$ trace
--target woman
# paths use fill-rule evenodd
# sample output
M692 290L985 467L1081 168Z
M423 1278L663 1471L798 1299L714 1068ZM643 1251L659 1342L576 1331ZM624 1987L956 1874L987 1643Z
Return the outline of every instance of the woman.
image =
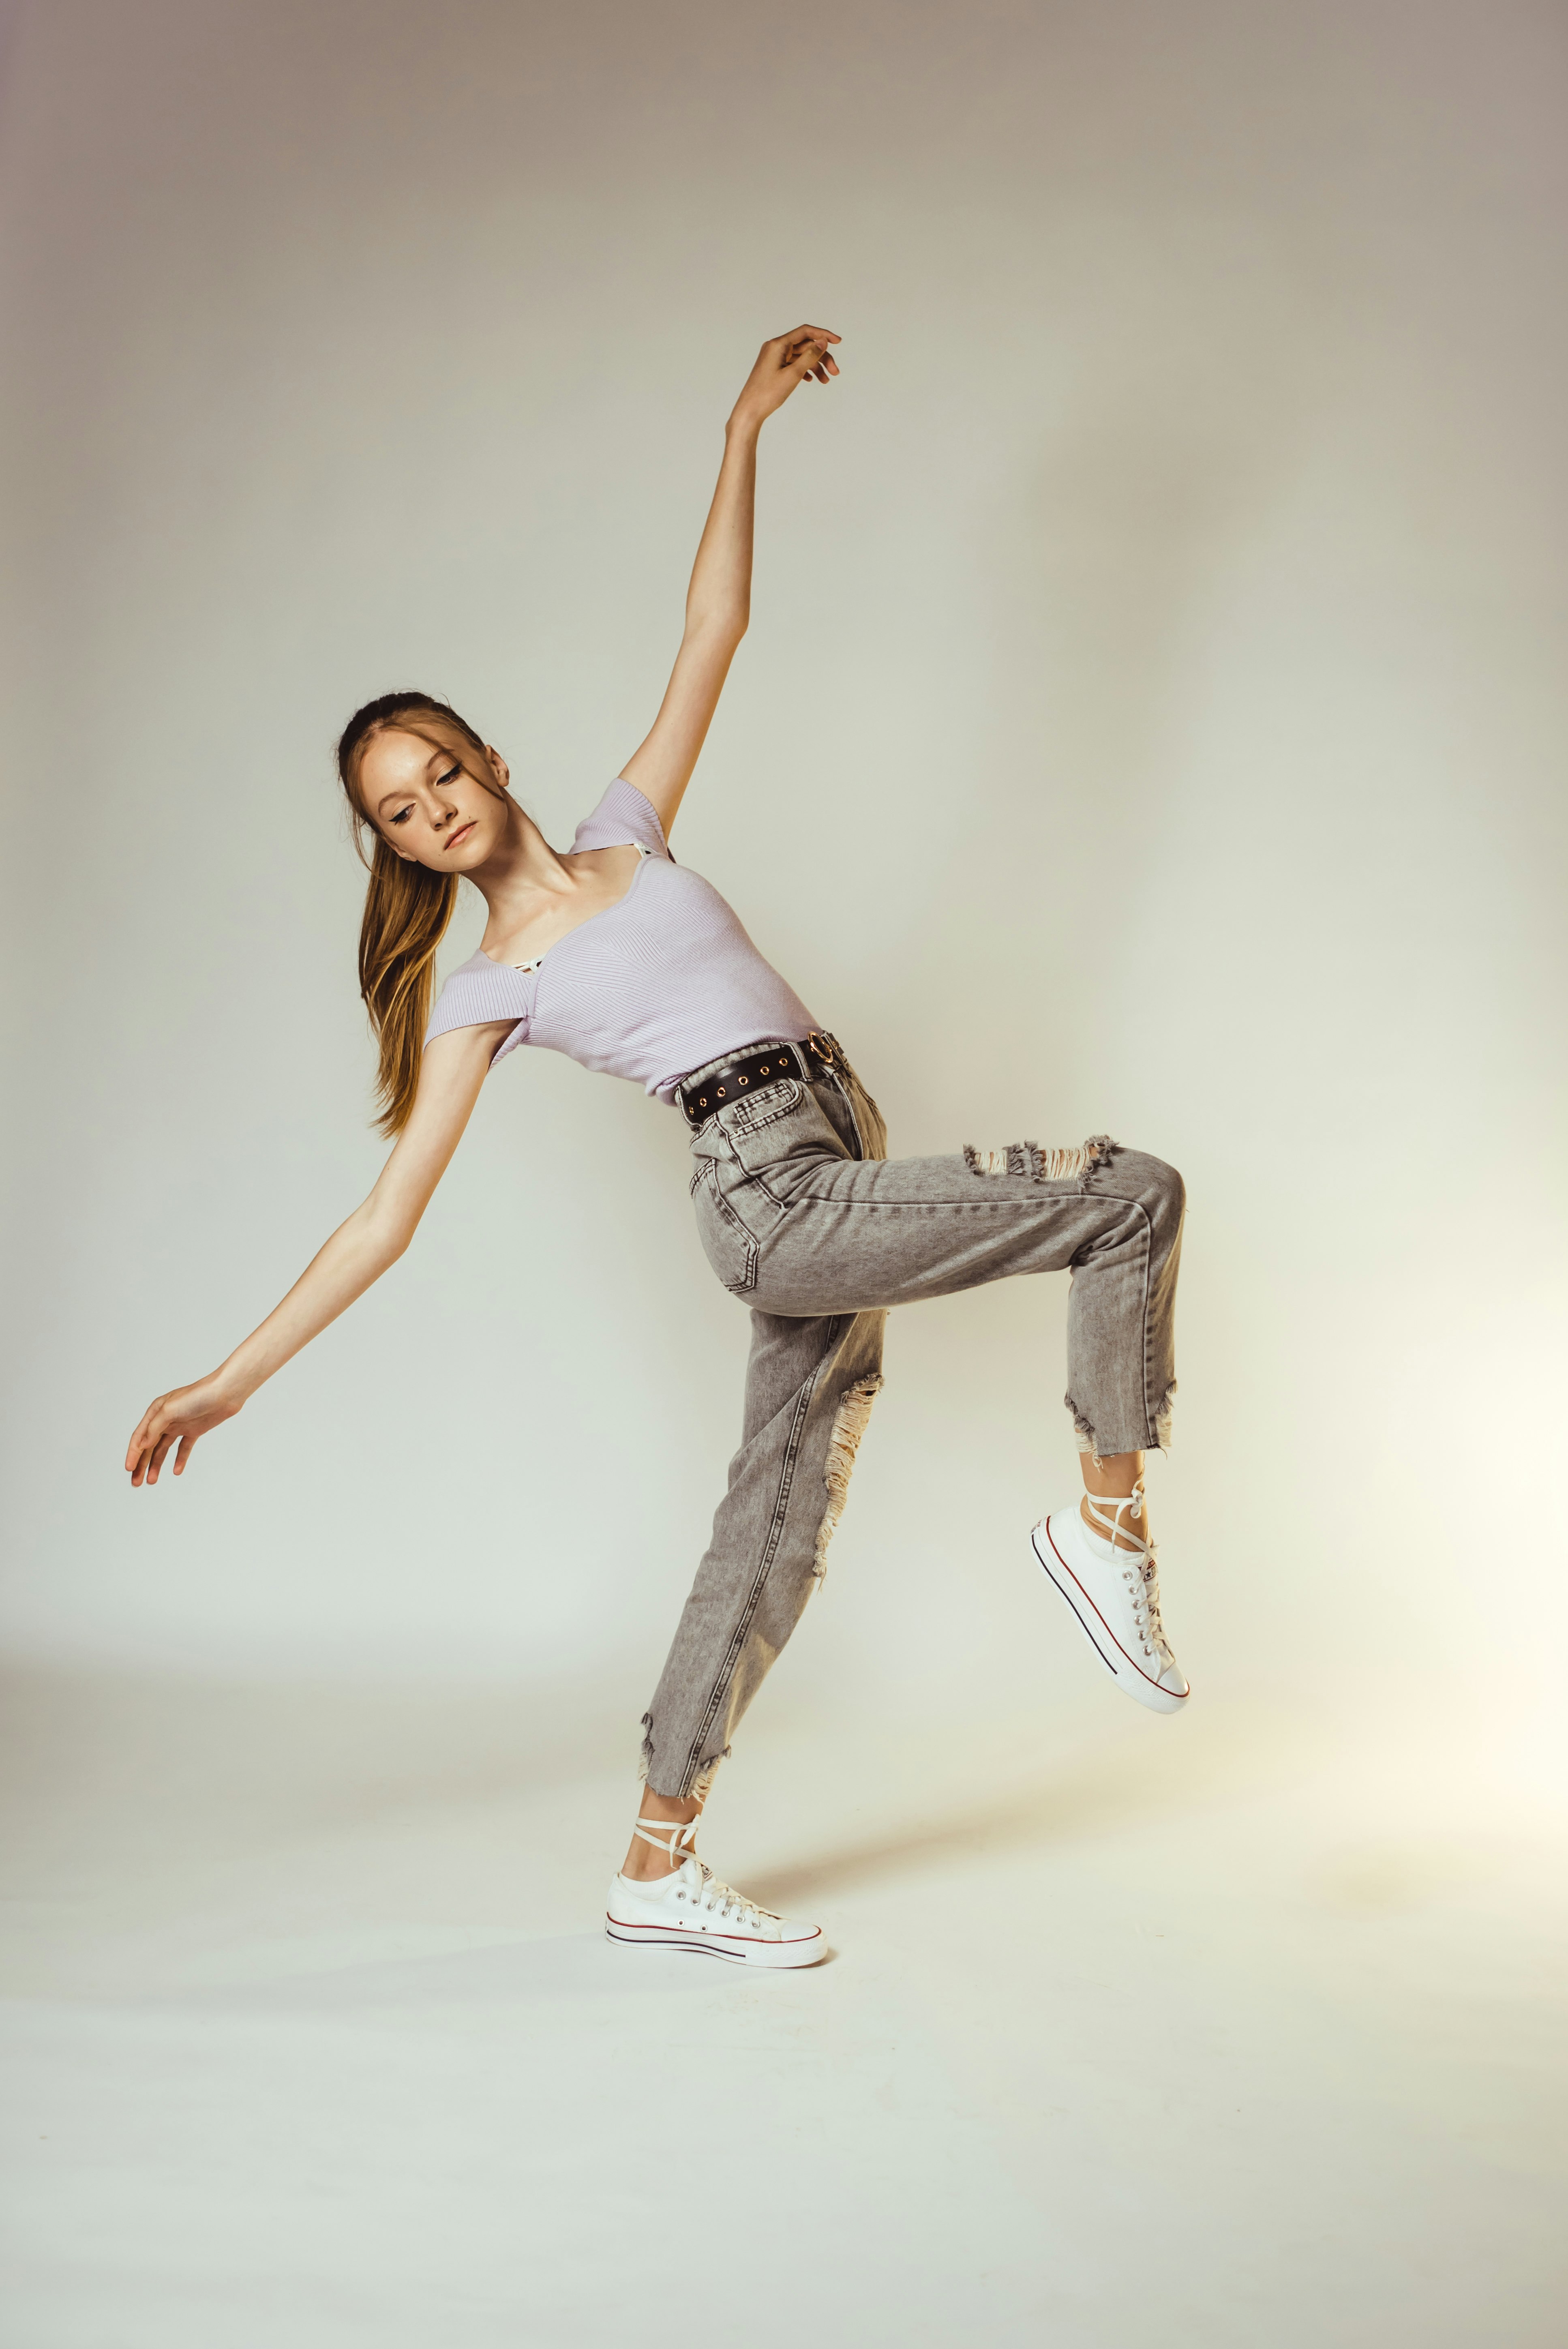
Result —
M1033 1144L890 1163L882 1117L836 1040L756 950L718 893L670 858L667 839L748 616L756 450L761 426L803 383L838 375L831 332L808 326L766 343L729 419L719 480L693 569L681 647L654 729L560 854L510 795L508 766L449 706L418 692L388 695L356 712L339 743L339 770L371 871L359 952L362 989L379 1043L381 1124L397 1143L375 1187L269 1317L215 1372L152 1403L129 1442L131 1485L154 1484L171 1447L181 1475L194 1446L401 1257L462 1134L488 1071L521 1044L543 1045L642 1083L687 1122L701 1239L714 1270L753 1314L743 1441L644 1727L645 1790L626 1860L611 1885L606 1930L633 1945L694 1948L754 1966L809 1965L824 1952L820 1930L777 1918L723 1884L695 1854L697 1818L732 1733L820 1576L880 1374L883 1320L889 1307L1026 1272L1070 1268L1069 1395L1087 1488L1080 1505L1047 1516L1032 1536L1037 1558L1120 1686L1154 1711L1179 1711L1189 1691L1164 1636L1143 1499L1143 1449L1164 1444L1173 1381L1171 1336L1184 1194L1173 1169L1098 1136L1075 1148ZM449 979L430 1017L434 959L462 875L478 886L490 910L480 949Z

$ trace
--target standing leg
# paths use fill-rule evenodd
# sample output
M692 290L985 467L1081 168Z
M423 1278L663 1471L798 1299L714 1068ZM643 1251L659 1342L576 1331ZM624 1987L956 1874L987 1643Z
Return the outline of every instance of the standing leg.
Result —
M882 1379L882 1311L799 1319L754 1310L742 1444L731 1463L727 1487L644 1727L647 1790L694 1815L746 1709L790 1634L825 1564L827 1547L842 1508L854 1454Z

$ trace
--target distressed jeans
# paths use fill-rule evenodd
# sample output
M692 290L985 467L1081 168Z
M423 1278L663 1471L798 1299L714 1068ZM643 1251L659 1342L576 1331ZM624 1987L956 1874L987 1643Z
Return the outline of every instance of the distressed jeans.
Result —
M1171 1328L1185 1196L1172 1167L1099 1136L1077 1146L1045 1149L1034 1143L889 1161L882 1114L840 1053L832 1071L808 1082L787 1077L727 1106L692 1136L693 1192L704 1250L723 1284L752 1310L742 1442L644 1727L645 1774L651 1789L666 1796L704 1795L753 1696L794 1629L823 1566L874 1395L881 1386L883 1325L890 1308L1026 1273L1070 1269L1067 1400L1080 1449L1102 1455L1167 1446L1174 1377Z

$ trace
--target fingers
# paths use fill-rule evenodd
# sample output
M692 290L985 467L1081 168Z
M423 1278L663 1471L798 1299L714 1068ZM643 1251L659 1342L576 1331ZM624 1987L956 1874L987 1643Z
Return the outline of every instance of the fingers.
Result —
M829 347L842 339L833 330L805 324L788 334L774 337L767 347L778 351L779 367L794 371L801 381L808 377L823 383L841 372Z
M149 1440L155 1423L162 1410L166 1398L160 1396L149 1405L137 1424L130 1440L131 1450L143 1448Z
M793 348L787 354L784 364L802 380L810 378L825 384L831 375L836 376L840 371L823 343L809 338L805 343Z
M789 339L792 355L812 354L816 360L837 371L836 365L830 354L830 346L841 339L826 329L803 327Z
M130 1474L133 1487L156 1483L160 1467L168 1451L177 1439L173 1429L166 1425L161 1405L153 1405L148 1412L133 1435L127 1454L126 1465Z
M220 1381L209 1378L160 1398L149 1408L129 1441L124 1464L134 1486L157 1483L161 1467L172 1449L178 1448L172 1465L174 1475L182 1475L196 1443L204 1434L235 1414L242 1403L224 1392Z
M146 1469L146 1457L154 1440L154 1430L160 1406L155 1403L143 1415L129 1441L125 1462L126 1470L130 1474L133 1485L139 1485L143 1482Z

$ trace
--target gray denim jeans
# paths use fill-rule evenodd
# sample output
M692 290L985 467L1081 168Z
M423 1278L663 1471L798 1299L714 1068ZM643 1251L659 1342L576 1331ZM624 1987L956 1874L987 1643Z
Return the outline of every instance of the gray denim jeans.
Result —
M1074 1147L1045 1149L1031 1142L934 1157L888 1160L882 1114L840 1053L833 1072L807 1083L789 1077L728 1105L692 1136L693 1189L703 1247L720 1280L752 1309L752 1338L740 1449L644 1727L646 1783L665 1796L704 1795L753 1695L794 1629L823 1566L874 1395L881 1386L883 1325L890 1308L1023 1274L1070 1268L1067 1399L1080 1448L1101 1455L1167 1446L1174 1376L1171 1330L1185 1193L1172 1167L1099 1136Z

